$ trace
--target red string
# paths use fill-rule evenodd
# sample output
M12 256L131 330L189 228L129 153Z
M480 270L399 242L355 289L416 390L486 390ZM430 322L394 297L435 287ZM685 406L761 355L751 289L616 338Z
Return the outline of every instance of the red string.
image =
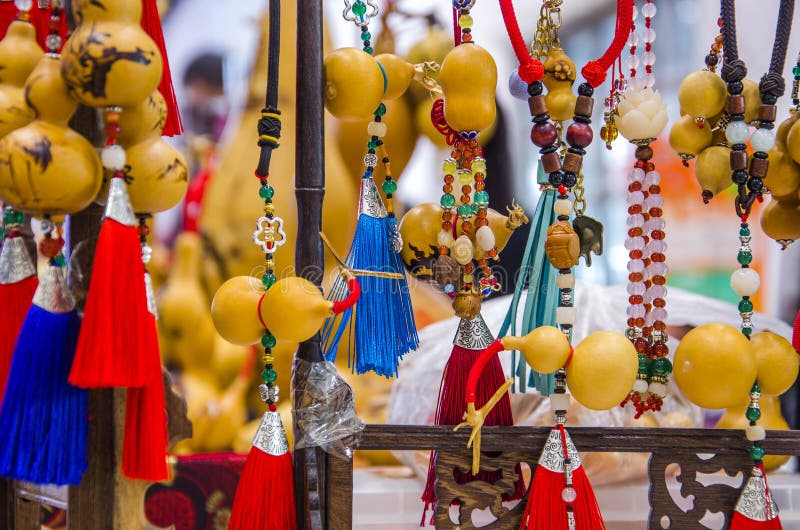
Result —
M489 360L500 352L504 350L502 342L498 339L493 342L485 349L481 353L470 370L467 382L466 397L467 403L475 403L476 397L476 392L478 381L483 371L484 367L488 364Z
M458 22L459 18L459 12L454 6L452 10L453 14L453 22L454 42L456 46L461 45L461 29Z
M431 111L431 119L432 123L439 133L445 136L445 140L448 145L453 145L457 138L457 132L447 124L444 114L444 100L440 98L434 101Z
M518 73L523 80L529 84L535 81L541 80L544 74L544 70L541 61L537 58L531 57L519 27L513 5L512 0L499 0L500 6L507 32L516 56L520 65Z
M613 63L620 55L624 48L633 23L633 10L634 0L618 0L617 5L617 14L614 38L604 54L597 59L586 64L581 71L582 75L591 86L595 88L602 84L605 80L607 71Z
M566 440L566 435L565 428L563 423L559 423L558 428L560 432L563 451L565 460L569 458L568 448Z
M333 302L332 312L337 315L342 313L353 307L360 297L361 292L359 283L357 279L354 277L349 279L347 283L349 292L348 296L343 300Z

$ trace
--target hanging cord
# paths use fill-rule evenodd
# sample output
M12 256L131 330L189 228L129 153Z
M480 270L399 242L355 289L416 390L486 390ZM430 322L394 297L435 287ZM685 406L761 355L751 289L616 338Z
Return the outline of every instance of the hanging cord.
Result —
M595 89L605 81L607 71L622 53L631 30L633 22L633 14L634 0L618 0L617 5L616 24L614 38L605 52L596 60L588 62L582 69L581 73L588 83Z
M281 128L280 112L277 108L279 76L280 37L280 0L269 0L269 30L268 53L268 75L265 99L265 106L262 110L258 125L259 138L258 143L261 149L258 165L256 171L257 176L264 177L268 175L272 151L279 147Z
M506 29L514 51L520 65L518 69L518 74L521 79L529 84L541 80L544 74L543 65L539 59L531 56L521 33L513 6L512 0L499 0L501 10Z

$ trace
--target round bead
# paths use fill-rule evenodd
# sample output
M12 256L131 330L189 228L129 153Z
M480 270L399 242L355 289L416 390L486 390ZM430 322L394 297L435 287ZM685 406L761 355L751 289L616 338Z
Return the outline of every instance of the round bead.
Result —
M645 240L641 237L637 236L632 238L626 238L625 243L625 247L628 251L635 250L640 250L644 249L645 245Z
M753 256L751 252L744 251L738 253L737 260L741 265L749 265L752 261Z
M441 206L446 209L454 208L453 207L455 204L455 199L454 195L448 193L441 196L440 201Z
M764 427L757 425L752 425L746 427L746 434L747 440L752 441L760 441L765 439L766 435Z
M658 253L663 254L665 251L667 246L665 242L662 240L653 239L647 244L646 248L647 252L651 254Z
M451 175L455 174L456 170L458 169L456 161L452 159L448 159L444 161L442 168L444 174Z
M458 208L458 212L459 216L463 217L467 217L471 215L472 213L472 206L469 204L461 204Z
M645 199L644 198L644 193L641 191L634 191L627 194L626 199L626 205L630 206L643 203Z
M509 83L508 81L509 91L514 98L526 101L529 99L528 88L528 84L520 78L518 73L515 69L509 77Z
M667 272L667 265L663 262L654 262L648 267L648 271L651 276L665 276Z
M480 205L484 206L489 204L489 197L488 192L481 190L482 191L477 191L474 195L473 199L476 205Z
M270 384L275 382L277 378L277 372L273 369L264 369L261 374L262 378L265 383Z
M644 170L640 168L634 168L628 175L628 184L635 182L642 182L646 176L646 174Z
M277 340L272 334L266 334L261 338L261 343L264 348L272 348L276 346Z
M656 33L654 29L652 28L645 28L642 33L642 37L645 43L653 43L656 39Z
M627 316L633 318L645 318L645 308L640 305L633 305L628 307L626 310Z
M262 276L262 284L266 290L267 289L268 289L277 282L277 280L276 276L272 273L267 273Z
M493 232L489 226L481 226L476 232L476 241L479 247L483 250L487 252L495 247L495 236Z
M758 290L760 286L760 278L758 272L751 268L742 268L735 270L731 276L730 283L732 289L738 296L753 296Z
M774 145L775 141L775 134L773 130L762 128L760 128L754 131L750 139L752 147L756 151L768 152Z
M643 184L644 186L649 188L651 186L660 184L661 178L660 174L656 171L650 171L646 173Z
M738 305L738 309L740 313L748 313L752 312L754 307L752 302L748 299L744 299L740 301Z
M643 63L647 66L652 66L656 63L656 58L655 54L651 51L647 52L645 52L642 57L642 59Z
M630 215L626 221L627 228L640 228L644 226L645 220L643 215L639 214Z
M567 411L570 409L571 403L570 395L565 393L562 394L554 393L550 395L550 405L553 412L560 410L561 411Z
M575 307L556 307L556 323L562 325L574 325L576 318Z
M559 289L570 289L574 287L575 283L575 276L571 273L566 274L559 274L556 278L556 282Z
M746 418L750 421L757 421L761 416L761 412L759 408L752 407L748 407L745 414Z
M273 198L274 194L274 188L269 185L264 185L259 190L259 196L265 200L269 200Z
M639 36L638 32L634 31L629 34L629 36L627 42L628 47L629 46L636 46L639 42Z
M648 2L643 5L641 9L642 15L647 18L651 18L655 16L657 11L656 5L652 2Z
M634 382L633 389L634 392L642 393L646 392L648 389L648 384L646 380L638 379Z
M659 195L649 195L644 203L644 207L647 211L653 208L660 208L664 205L664 200L662 195L658 194Z
M577 493L575 489L571 487L565 487L561 493L562 500L566 503L571 503L575 501L577 497Z
M387 179L382 184L382 188L385 194L389 195L395 193L397 189L397 185L396 181Z
M545 147L554 144L558 138L557 130L553 124L548 121L536 124L531 131L531 140L537 147Z
M126 156L124 148L116 144L104 147L101 152L101 160L104 167L112 171L120 171L125 167L126 161Z
M578 122L574 122L567 128L566 139L569 144L574 147L584 148L589 146L593 139L593 133L590 125L585 123Z
M554 205L554 213L558 216L568 216L572 213L573 207L573 202L567 199L557 199Z
M749 453L752 459L757 461L762 460L765 454L765 450L762 447L758 446L754 446L750 449Z
M667 387L663 383L653 382L649 384L648 391L649 393L662 398L666 396L668 392L667 391Z
M472 16L468 14L462 14L459 18L459 23L458 21L459 26L463 29L467 29L472 28L474 22Z
M629 260L627 268L629 272L643 272L645 268L644 260L639 259ZM640 293L629 293L632 294L644 294L644 292ZM644 284L639 284L642 285Z
M644 284L640 282L636 282L634 283L629 283L626 289L628 294L634 296L643 296L645 293L645 289L646 289Z
M449 294L454 292L455 290L455 286L452 284L446 284L443 289L445 293Z
M383 137L386 135L387 129L387 125L382 122L377 122L373 121L367 126L367 131L370 136Z
M56 51L60 49L63 43L61 36L57 34L51 34L46 37L45 41L46 47L50 50Z
M740 144L744 144L747 140L749 136L749 127L742 121L732 121L727 126L725 130L726 138L731 145Z
M462 186L467 185L471 185L474 178L473 172L469 170L465 169L459 169L457 172L459 182Z
M445 247L450 248L454 242L454 238L451 232L446 230L440 230L437 235L437 242L439 247Z
M628 69L636 69L639 67L640 61L638 56L634 55L629 55L626 59L626 64Z
M653 360L653 372L658 375L667 376L672 372L673 367L671 361L665 357L664 357Z

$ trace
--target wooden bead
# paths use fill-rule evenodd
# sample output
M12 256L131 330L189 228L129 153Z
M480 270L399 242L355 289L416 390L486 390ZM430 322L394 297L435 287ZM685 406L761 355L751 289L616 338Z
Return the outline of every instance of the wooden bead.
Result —
M727 109L730 114L744 114L745 110L745 101L743 95L739 94L740 95L729 95L727 102Z
M582 166L582 156L578 154L568 152L565 156L563 166L563 168L565 171L573 173L577 175L580 171Z
M560 158L557 152L552 152L554 153L549 153L542 156L541 159L544 171L549 174L561 169L561 163Z
M754 156L750 161L750 167L749 172L752 177L764 178L767 173L769 163L767 159L755 158Z
M534 116L548 113L544 95L537 95L529 98L529 107L531 115Z
M578 96L576 101L575 110L575 114L581 116L591 117L592 115L594 101L592 97L584 96Z
M777 115L777 106L773 105L762 104L759 110L759 120L762 121L775 122Z
M740 151L732 150L730 154L730 163L731 169L736 170L743 170L747 168L747 155L746 151L742 150Z

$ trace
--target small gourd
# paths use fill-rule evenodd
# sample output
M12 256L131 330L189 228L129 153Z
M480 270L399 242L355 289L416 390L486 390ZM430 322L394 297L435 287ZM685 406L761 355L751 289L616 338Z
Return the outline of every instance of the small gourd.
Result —
M800 164L800 126L798 126L800 120L796 120L789 130L786 139L786 151L795 163Z
M547 237L545 243L545 252L548 259L555 269L568 269L578 264L580 253L580 241L571 224L567 221L556 221L547 229Z
M459 45L449 52L442 63L439 78L444 95L444 113L447 124L456 131L481 131L488 128L494 123L496 115L495 93L497 82L497 68L494 60L487 50L472 42Z
M747 124L757 121L761 105L761 96L758 83L750 79L746 78L742 80L743 86L742 94L744 98L745 104L744 120Z
M797 200L790 202L777 200L773 200L765 208L760 221L761 227L765 234L772 239L780 243L784 248L800 237L800 207Z
M686 159L695 157L702 151L711 146L713 141L712 130L707 120L700 126L696 123L693 117L687 114L683 116L673 124L670 130L669 138L669 142L671 146L681 157Z
M678 98L682 112L688 114L697 120L701 122L718 114L723 110L727 99L727 88L724 81L717 75L707 70L700 70L692 73L685 77L679 88Z
M183 155L160 136L166 116L166 104L159 91L155 90L151 95L135 107L123 110L120 116L120 131L119 144L126 149L126 164L123 170L131 204L135 213L156 213L173 207L183 198L188 187L188 167ZM100 202L106 197L110 179L106 179Z
M545 100L549 114L554 121L563 121L571 119L574 113L577 97L572 90L572 86L576 78L577 71L574 63L561 48L552 49L543 64L545 73L543 81L548 90Z
M704 193L704 197L710 198L731 186L730 154L731 148L724 146L713 146L703 150L698 156L695 167L695 176L703 191L711 194Z
M575 349L571 360L567 366L567 380L570 391L577 401L587 408L594 410L606 410L617 406L629 393L635 381L638 368L637 353L631 341L621 333L609 331L598 331L591 334L581 341Z
M566 364L572 349L565 335L558 328L551 326L540 326L523 337L507 336L501 339L505 349L520 351L526 361L535 371L546 374L552 373L561 368Z
M130 107L139 103L156 89L161 79L163 62L159 49L153 41L141 28L142 2L138 0L81 0L72 3L73 16L80 24L63 46L62 72L73 96L84 105L95 107L119 106Z
M38 118L28 125L12 132L0 140L0 197L14 208L36 216L47 214L60 215L78 212L86 207L95 199L102 183L102 167L96 150L85 138L68 127L67 123L77 108L77 102L71 98L60 72L61 64L58 56L47 55L40 62L29 77L26 89L29 104Z
M34 112L26 103L23 88L28 77L44 54L36 41L36 34L34 26L28 22L15 20L10 25L4 38L0 43L0 137L31 122L34 118Z
M330 113L338 119L347 120L359 120L368 118L373 114L380 104L387 87L387 78L374 58L365 52L355 48L347 47L336 50L327 56L324 61L325 77L324 100L325 106Z
M414 66L399 56L387 53L375 56L375 61L381 66L386 77L386 87L383 96L383 100L393 100L398 98L404 94L408 89L415 74Z
M771 194L774 199L783 200L796 199L800 182L800 166L794 162L786 151L776 143L768 154L769 170L763 184L769 187Z

